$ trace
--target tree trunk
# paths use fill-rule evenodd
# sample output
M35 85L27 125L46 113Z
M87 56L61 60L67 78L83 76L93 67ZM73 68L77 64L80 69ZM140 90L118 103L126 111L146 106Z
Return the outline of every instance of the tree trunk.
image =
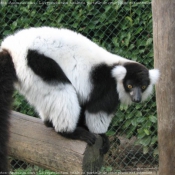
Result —
M156 95L158 118L158 132L159 154L159 175L175 175L175 0L153 0L152 6L153 16L153 31L154 51L155 67L159 69L161 74L160 80L156 88Z

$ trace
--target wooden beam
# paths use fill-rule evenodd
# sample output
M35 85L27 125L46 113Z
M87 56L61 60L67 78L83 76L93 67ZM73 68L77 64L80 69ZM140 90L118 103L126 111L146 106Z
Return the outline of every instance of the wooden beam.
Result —
M152 4L153 20L153 31L154 51L155 67L159 69L161 73L161 77L156 89L157 110L158 114L158 132L159 154L159 175L171 175L175 174L175 0L153 0Z
M88 146L85 142L72 140L68 139L62 137L58 134L51 128L45 127L41 120L37 118L32 117L16 112L12 112L11 117L11 129L10 133L11 137L10 139L9 148L10 156L39 166L59 173L67 172L70 174L81 174L89 172L95 172L100 170L103 161L103 157L99 154L99 150L102 145L102 140L100 136L97 136L97 140L94 146Z

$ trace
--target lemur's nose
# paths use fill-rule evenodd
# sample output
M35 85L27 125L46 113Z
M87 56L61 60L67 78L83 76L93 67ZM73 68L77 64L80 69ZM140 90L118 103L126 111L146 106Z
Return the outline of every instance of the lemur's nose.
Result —
M135 87L134 89L133 87L133 92L131 97L133 102L137 103L141 102L142 97L142 93L140 88L139 87Z

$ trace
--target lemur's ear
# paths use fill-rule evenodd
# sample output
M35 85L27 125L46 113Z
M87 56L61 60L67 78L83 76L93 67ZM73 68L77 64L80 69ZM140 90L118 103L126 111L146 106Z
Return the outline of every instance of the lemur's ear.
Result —
M118 80L116 81L122 81L124 78L126 74L126 72L127 72L125 67L118 65L120 66L115 66L112 70L112 76Z
M153 70L149 70L149 76L151 83L152 84L156 84L160 76L160 73L158 69L151 69Z

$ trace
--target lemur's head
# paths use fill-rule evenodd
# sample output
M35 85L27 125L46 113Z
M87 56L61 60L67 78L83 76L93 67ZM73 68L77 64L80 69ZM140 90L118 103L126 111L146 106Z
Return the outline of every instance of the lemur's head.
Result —
M153 85L158 81L159 77L159 71L156 69L149 70L144 66L138 63L132 62L127 62L129 63L125 63L122 65L117 65L112 71L112 75L116 78L117 82L117 89L119 96L120 101L125 104L130 104L133 102L138 102L136 103L146 100L151 94L153 89Z

